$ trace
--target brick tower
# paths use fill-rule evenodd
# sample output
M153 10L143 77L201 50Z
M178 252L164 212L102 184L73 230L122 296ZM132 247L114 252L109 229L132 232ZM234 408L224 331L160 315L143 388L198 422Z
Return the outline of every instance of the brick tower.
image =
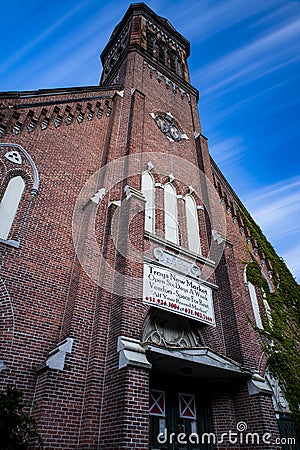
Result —
M0 154L2 179L0 212L1 296L5 343L2 360L2 384L12 383L22 390L30 401L46 449L168 449L253 448L240 438L244 429L257 434L272 433L272 440L279 436L270 383L266 380L266 363L259 337L251 322L258 324L265 312L263 298L247 280L241 261L250 261L249 249L260 259L238 212L240 201L209 155L207 140L202 133L198 113L198 91L190 83L188 67L189 43L166 19L158 16L143 3L132 4L114 31L101 56L103 67L100 86L1 94ZM239 434L239 445L228 442L228 430ZM264 276L270 283L267 261L262 268ZM268 442L260 442L258 449L271 448Z

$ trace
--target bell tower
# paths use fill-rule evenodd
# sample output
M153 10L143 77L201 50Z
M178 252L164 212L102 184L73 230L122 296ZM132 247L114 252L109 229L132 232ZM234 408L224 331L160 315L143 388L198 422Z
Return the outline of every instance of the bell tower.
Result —
M184 37L175 30L168 20L154 14L152 10L143 3L138 3L131 5L122 20L115 28L109 41L101 55L101 59L103 66L103 72L100 83L101 86L123 82L122 73L122 68L127 56L131 52L136 51L143 56L148 63L154 67L162 74L179 83L189 82L189 76L187 64L187 59L190 53L190 44Z
M100 82L100 87L120 86L124 93L124 100L129 94L131 103L131 115L138 104L132 97L134 91L144 109L139 111L139 120L143 127L144 133L141 144L144 151L165 151L172 143L172 155L182 156L184 147L184 155L192 164L196 164L212 180L210 158L208 152L207 141L201 133L201 127L198 112L199 91L190 84L190 78L187 60L190 54L190 42L176 30L168 20L157 15L144 3L131 4L122 20L115 28L108 42L101 55L103 70ZM125 117L126 112L123 106L124 121L129 122L129 116ZM164 135L158 134L156 126L162 131ZM172 170L170 165L170 174Z

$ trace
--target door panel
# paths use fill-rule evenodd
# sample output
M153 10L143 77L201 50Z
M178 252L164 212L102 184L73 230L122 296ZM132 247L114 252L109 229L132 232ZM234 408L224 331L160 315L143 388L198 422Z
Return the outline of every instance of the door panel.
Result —
M299 450L300 448L300 441L298 436L297 435L295 424L290 415L286 414L280 414L279 417L278 423L280 431L280 433L282 441L282 449L285 450Z
M152 392L150 396L150 449L179 450L207 450L211 447L207 444L201 444L201 434L209 431L208 426L209 400L207 387L204 383L184 377L172 377L168 380L165 375L152 375L150 384Z

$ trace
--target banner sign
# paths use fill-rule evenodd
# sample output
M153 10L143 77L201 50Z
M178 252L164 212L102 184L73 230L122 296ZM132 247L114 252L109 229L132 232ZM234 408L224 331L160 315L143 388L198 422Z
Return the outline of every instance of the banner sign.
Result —
M152 264L144 263L143 293L143 303L149 304L156 307L206 323L206 324L215 325L212 296L212 289L204 285L198 280L181 275L169 269Z

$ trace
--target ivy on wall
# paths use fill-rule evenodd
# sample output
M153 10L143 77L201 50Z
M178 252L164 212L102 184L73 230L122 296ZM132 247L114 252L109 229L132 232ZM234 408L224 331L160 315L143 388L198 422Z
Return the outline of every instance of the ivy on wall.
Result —
M272 280L274 287L274 292L270 291L267 280L263 277L260 266L253 253L251 262L247 264L246 270L247 278L253 285L261 289L263 297L267 300L271 310L271 317L267 315L263 318L263 329L257 329L261 336L264 351L266 355L270 372L278 380L288 402L299 433L300 429L300 317L300 288L282 258L277 255L272 245L268 242L260 228L254 221L245 208L241 208L240 213L251 234L251 238L257 242L259 251L264 253L266 258L272 264Z

